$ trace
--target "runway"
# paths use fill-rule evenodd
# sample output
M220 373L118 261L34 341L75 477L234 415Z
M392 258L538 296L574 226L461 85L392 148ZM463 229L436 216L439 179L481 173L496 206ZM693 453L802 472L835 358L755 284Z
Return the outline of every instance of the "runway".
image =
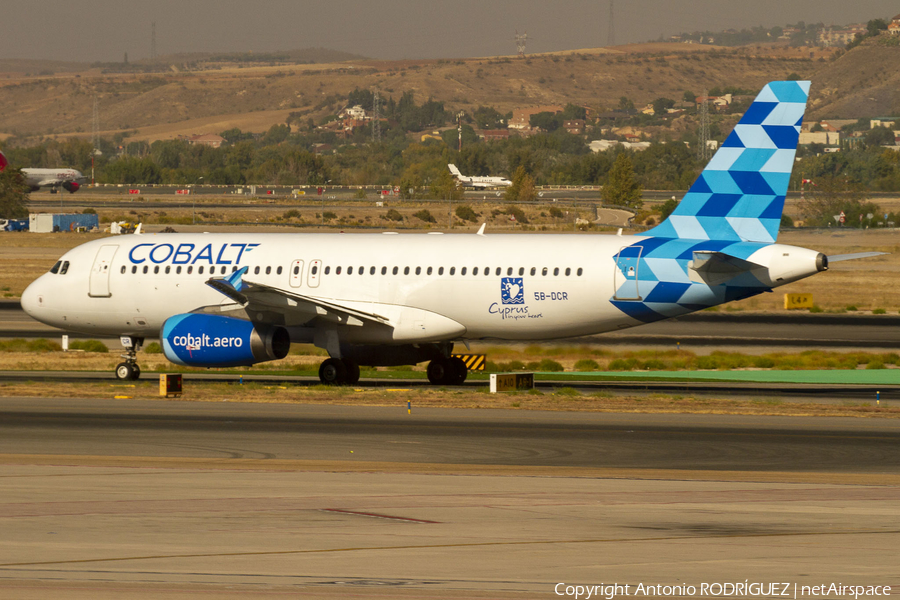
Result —
M164 598L225 597L525 598L556 597L555 584L693 584L720 581L782 581L794 584L900 585L894 557L900 536L900 421L872 419L828 419L421 409L408 416L403 408L264 404L0 398L0 595L4 598Z

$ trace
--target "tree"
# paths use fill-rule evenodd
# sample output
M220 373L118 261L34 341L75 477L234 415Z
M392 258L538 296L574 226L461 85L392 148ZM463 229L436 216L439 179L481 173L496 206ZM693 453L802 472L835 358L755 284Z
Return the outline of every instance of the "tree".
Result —
M814 185L807 189L806 197L799 207L807 226L830 226L838 225L833 218L843 212L845 215L845 226L854 226L859 224L859 214L882 214L881 207L871 203L864 203L865 193L862 187L845 175L823 176L817 178Z
M621 96L618 105L618 110L625 112L635 111L635 107L634 102L625 96Z
M614 205L635 208L640 208L642 204L641 193L641 186L636 177L631 159L627 153L623 152L618 155L609 173L606 183L603 187L601 196L604 203Z
M27 218L29 213L26 204L28 200L29 189L22 171L8 166L0 174L0 218L11 219Z
M545 111L533 114L529 117L529 123L532 128L539 128L545 131L550 132L554 131L563 125L560 118L556 113Z
M655 115L658 116L666 114L667 109L674 107L676 101L663 97L655 99L652 103Z
M507 188L504 199L508 202L522 202L533 201L536 197L536 193L533 179L527 172L523 166L519 166L514 173L512 180L512 184Z
M685 91L683 94L682 100L687 103L695 103L696 101L696 97L697 97L695 93L691 91Z

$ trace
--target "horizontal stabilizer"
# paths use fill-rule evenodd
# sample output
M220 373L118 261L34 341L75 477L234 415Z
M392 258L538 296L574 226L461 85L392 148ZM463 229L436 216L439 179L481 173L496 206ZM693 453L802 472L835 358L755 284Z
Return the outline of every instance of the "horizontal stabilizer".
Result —
M690 268L691 272L691 279L709 285L718 285L763 266L721 252L713 251L693 251L693 263Z
M851 260L873 257L888 254L884 252L863 252L861 253L854 253L828 256L828 262L830 263Z

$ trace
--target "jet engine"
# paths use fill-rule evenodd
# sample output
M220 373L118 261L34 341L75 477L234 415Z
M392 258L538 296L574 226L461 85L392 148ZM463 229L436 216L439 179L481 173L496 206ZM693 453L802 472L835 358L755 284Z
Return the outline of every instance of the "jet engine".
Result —
M183 366L204 367L220 367L247 366L261 362L282 359L288 354L291 342L288 332L282 327L255 324L249 321L232 317L199 313L188 313L174 316L166 320L162 327L161 339L165 356L169 361Z
M67 181L62 184L62 187L71 193L74 193L80 189L80 183L73 181Z

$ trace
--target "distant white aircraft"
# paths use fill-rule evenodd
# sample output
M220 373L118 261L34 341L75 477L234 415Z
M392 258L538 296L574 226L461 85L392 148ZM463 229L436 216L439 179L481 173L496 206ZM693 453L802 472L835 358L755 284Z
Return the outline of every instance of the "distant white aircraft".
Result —
M167 359L177 364L198 367L229 367L285 358L292 343L313 343L331 356L320 365L319 378L325 383L356 383L360 365L385 366L429 362L426 375L433 384L461 383L467 376L466 364L450 355L455 342L481 339L544 340L614 331L685 314L755 295L826 270L829 262L880 254L868 253L828 257L817 251L776 243L810 82L784 81L767 84L669 218L650 230L636 235L497 234L442 235L438 232L419 234L244 233L240 234L140 234L95 240L72 249L24 291L20 301L25 312L45 324L90 335L121 335L129 353L115 371L122 380L139 376L136 353L145 338L159 336Z
M77 192L86 180L82 173L74 169L55 169L33 168L23 168L22 171L26 178L26 182L32 191L36 191L43 187L49 187L52 191L56 191L61 187L72 193ZM5 156L0 151L0 171L3 171L9 163Z
M453 164L448 164L449 169L456 180L465 187L482 188L500 187L511 186L513 181L501 177L481 176L468 176L462 175L458 168Z

